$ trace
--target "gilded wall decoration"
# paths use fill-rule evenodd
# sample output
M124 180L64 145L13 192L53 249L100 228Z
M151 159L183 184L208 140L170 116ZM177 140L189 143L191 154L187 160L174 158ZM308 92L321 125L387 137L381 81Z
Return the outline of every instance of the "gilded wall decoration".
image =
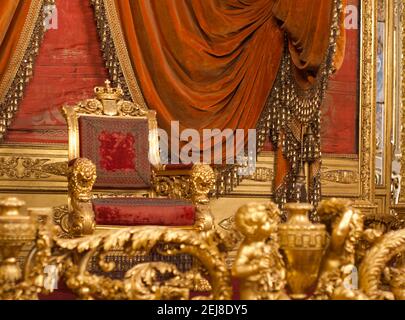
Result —
M322 171L321 175L321 179L325 181L333 182L341 184L351 184L356 183L359 181L359 177L358 173L353 171L347 170L330 170L326 171Z
M20 180L27 179L42 179L50 177L52 172L57 175L61 174L65 169L66 163L59 164L49 163L51 159L42 159L26 157L10 156L12 157L0 157L0 178L7 179L16 179Z

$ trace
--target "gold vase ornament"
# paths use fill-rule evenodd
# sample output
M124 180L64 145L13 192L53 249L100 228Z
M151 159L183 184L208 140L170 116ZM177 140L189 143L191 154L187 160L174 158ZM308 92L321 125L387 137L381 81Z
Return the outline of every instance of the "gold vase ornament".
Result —
M286 223L280 225L278 231L281 251L285 260L287 273L287 283L291 298L296 299L304 299L310 294L310 290L314 287L317 280L320 267L327 241L327 237L324 225L311 223L308 217L308 212L314 208L310 203L286 203L285 208L288 212L288 219Z

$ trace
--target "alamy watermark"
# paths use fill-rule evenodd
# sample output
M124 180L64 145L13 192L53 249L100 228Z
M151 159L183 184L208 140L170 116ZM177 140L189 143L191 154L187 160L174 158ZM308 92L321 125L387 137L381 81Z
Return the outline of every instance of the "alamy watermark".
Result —
M56 29L54 30L58 29L58 10L56 5L46 5L44 8L44 16L45 14L44 24L45 30Z
M58 267L55 265L46 265L44 269L45 276L44 278L44 282L43 284L44 288L51 292L58 289L59 273Z
M156 161L160 161L161 164L197 163L238 165L238 175L250 175L254 173L256 168L256 129L238 129L234 130L230 129L203 129L201 135L198 130L189 128L180 131L180 125L178 121L172 121L170 129L170 143L168 134L165 130L158 128L158 134L160 154L160 159L149 158L152 164L157 165ZM247 149L245 143L247 137Z
M348 265L343 268L343 273L347 275L346 276L343 281L343 285L346 289L351 290L358 290L359 286L359 277L357 267L353 265Z

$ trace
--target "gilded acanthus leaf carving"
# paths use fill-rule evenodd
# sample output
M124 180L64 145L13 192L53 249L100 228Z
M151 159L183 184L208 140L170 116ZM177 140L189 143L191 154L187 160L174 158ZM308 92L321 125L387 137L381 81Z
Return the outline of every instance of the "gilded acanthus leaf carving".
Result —
M16 179L20 180L25 179L41 179L48 178L53 174L46 169L54 165L49 163L50 159L36 158L27 157L21 156L12 156L10 157L0 157L0 178L7 179Z

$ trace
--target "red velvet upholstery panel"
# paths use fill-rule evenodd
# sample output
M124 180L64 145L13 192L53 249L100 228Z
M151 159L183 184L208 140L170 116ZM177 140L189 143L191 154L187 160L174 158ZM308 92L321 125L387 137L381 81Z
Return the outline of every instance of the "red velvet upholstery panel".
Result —
M195 221L195 206L190 202L182 200L167 199L161 198L109 198L105 199L93 199L93 207L96 218L96 223L100 225L123 225L127 226L144 225L181 226L186 226L193 225Z
M87 116L79 116L80 146L80 155L89 159L95 163L97 168L97 179L93 189L102 188L114 188L118 189L127 188L150 188L151 170L148 155L149 146L148 137L149 133L148 120L140 118L128 119L113 117L107 117Z
M164 170L188 170L192 169L194 164L193 163L187 164L179 163L181 164L166 164L164 168L166 169Z

